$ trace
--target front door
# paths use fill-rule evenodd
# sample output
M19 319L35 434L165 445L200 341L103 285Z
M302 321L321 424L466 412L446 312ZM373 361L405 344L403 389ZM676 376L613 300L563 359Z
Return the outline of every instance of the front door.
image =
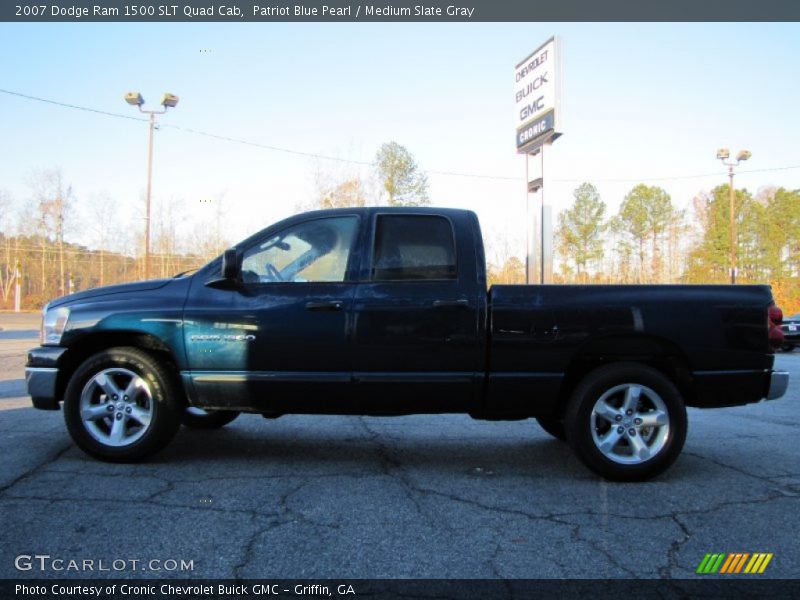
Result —
M200 285L191 292L185 313L185 335L191 382L200 406L220 408L254 408L268 412L338 412L349 398L351 390L351 367L348 349L348 326L355 287L351 257L358 230L359 216L353 215L311 219L288 227L243 249L241 285L237 289L225 290Z

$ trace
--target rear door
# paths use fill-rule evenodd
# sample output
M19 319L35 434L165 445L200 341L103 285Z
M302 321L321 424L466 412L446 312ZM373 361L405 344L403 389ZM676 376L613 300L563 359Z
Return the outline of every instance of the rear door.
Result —
M364 412L379 414L418 412L460 412L469 410L480 358L478 345L477 298L475 292L474 251L472 238L459 239L456 226L449 217L437 214L388 212L374 214L367 270L362 268L362 280L358 287L353 306L355 338L354 343L354 381Z

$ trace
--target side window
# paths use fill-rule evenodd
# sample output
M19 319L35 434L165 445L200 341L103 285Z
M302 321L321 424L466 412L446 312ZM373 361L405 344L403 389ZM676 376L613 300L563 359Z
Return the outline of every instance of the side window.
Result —
M246 283L295 282L340 282L344 281L358 222L357 217L337 217L313 220L286 229L269 239L245 252L242 264L242 279Z
M453 232L449 221L443 217L420 215L406 215L402 216L382 215L377 219L373 260L372 279L379 281L418 280L445 280L457 278L457 273Z

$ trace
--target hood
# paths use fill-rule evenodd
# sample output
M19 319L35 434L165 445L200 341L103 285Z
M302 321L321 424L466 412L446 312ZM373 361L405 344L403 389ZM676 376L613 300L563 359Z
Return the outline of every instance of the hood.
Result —
M123 293L140 292L159 289L168 284L173 279L157 279L144 281L120 284L95 288L60 297L50 301L47 307L51 308L75 302Z

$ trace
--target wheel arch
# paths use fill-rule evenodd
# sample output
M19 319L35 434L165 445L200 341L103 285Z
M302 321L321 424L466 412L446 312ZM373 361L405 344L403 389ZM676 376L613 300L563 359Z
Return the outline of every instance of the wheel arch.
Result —
M177 369L177 361L173 350L157 337L148 333L133 331L99 331L87 334L76 341L64 355L59 365L59 371L56 386L56 397L63 398L70 380L77 369L84 361L96 353L116 347L135 347L164 362L174 374L174 383L182 394L182 398L185 399L185 390Z
M692 380L690 363L684 352L673 342L660 337L644 334L627 334L592 339L579 349L564 371L564 380L559 393L559 416L563 417L568 402L575 389L586 375L597 368L610 364L623 362L642 364L658 370L674 383L683 397L686 405L693 405L695 396Z

